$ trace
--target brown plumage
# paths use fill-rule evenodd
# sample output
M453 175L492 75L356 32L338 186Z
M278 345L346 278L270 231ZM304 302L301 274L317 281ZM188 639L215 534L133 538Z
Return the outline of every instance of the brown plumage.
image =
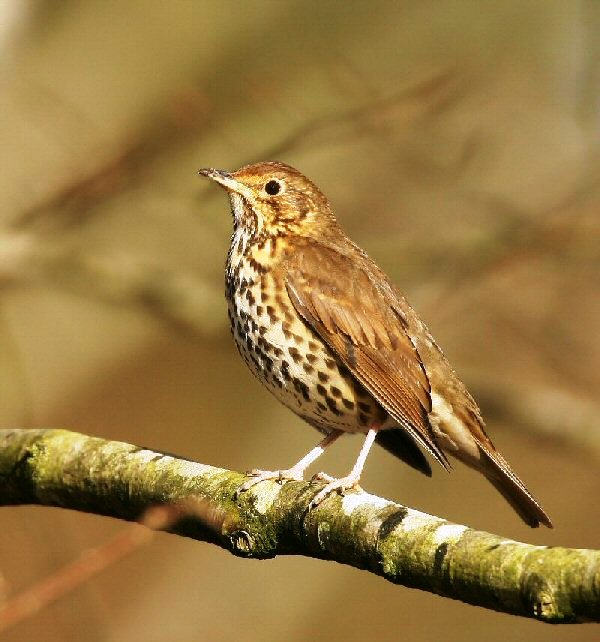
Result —
M328 200L312 182L296 170L282 163L262 163L241 168L234 173L210 169L199 171L223 186L229 193L235 225L227 261L226 288L232 330L238 349L251 370L284 404L326 435L321 443L292 468L282 471L258 471L242 491L267 478L302 478L305 469L343 432L358 432L368 435L352 472L340 481L321 475L330 482L312 501L315 506L331 492L356 486L373 440L428 476L432 472L418 445L449 470L448 453L485 475L529 526L551 525L550 519L492 444L484 429L479 409L418 316L380 268L346 236L337 223Z

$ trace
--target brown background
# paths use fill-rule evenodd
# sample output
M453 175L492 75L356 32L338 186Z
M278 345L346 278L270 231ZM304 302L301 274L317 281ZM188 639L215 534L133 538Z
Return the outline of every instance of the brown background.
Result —
M598 508L600 307L598 267L600 12L597 2L524 1L476 2L162 2L158 0L33 2L7 0L0 5L0 426L62 427L173 452L211 464L239 469L289 466L314 444L317 434L275 402L247 372L230 340L221 280L231 223L224 194L195 177L197 167L212 166L234 169L247 162L277 159L296 165L325 189L346 229L402 286L482 405L494 441L554 518L556 530L529 531L482 478L460 467L449 477L440 469L427 481L381 451L370 456L362 482L370 491L458 522L537 544L600 548ZM302 557L256 562L237 559L214 547L160 534L154 542L4 635L5 640L364 640L593 640L596 626L553 628L394 586L364 572ZM1 510L0 573L12 596L124 527L116 521L58 510L27 507ZM360 445L350 437L324 457L319 468L338 474L347 471Z

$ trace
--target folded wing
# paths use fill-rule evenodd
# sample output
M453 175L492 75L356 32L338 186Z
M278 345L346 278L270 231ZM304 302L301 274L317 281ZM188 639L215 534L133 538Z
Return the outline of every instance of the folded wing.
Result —
M445 467L450 468L447 459L436 443L428 418L428 413L431 409L430 384L417 351L406 331L403 320L386 301L369 276L352 258L324 245L313 243L305 246L291 258L286 267L286 285L289 296L298 313L329 346L357 380L362 384L396 422Z

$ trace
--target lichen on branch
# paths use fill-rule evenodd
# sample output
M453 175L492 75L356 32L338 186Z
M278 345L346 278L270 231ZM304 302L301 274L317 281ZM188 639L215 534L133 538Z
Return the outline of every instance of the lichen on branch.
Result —
M394 583L417 588L482 607L552 623L600 622L600 551L528 545L452 523L362 492L330 496L315 509L308 510L309 503L323 484L290 481L283 484L272 481L261 483L239 496L235 493L246 478L243 474L185 460L121 442L109 441L63 430L0 430L0 505L39 504L73 509L129 520L138 520L151 505L182 504L192 498L204 509L201 517L192 511L167 529L171 532L218 545L241 557L268 558L283 554L294 554L336 561L375 573Z

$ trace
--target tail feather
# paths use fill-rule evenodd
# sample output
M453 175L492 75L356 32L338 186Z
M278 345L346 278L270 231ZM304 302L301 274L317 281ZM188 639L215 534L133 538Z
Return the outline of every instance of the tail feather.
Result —
M482 467L478 468L502 495L525 523L534 528L542 524L553 529L553 525L549 517L508 464L497 452L490 453L480 445Z

